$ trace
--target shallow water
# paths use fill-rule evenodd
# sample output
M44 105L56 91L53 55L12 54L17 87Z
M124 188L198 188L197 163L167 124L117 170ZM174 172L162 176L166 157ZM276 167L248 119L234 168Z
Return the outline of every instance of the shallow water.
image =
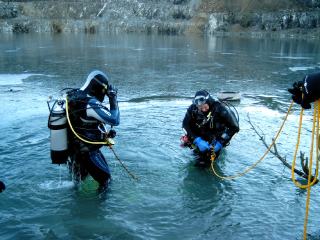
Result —
M240 132L236 135L219 160L216 167L220 174L231 175L243 170L260 158L266 149L248 123L248 113L253 124L263 131L269 143L279 127L290 103L290 97L286 90L294 81L302 79L303 75L320 69L320 48L317 40L273 39L253 39L243 38L130 35L1 35L0 56L0 97L1 101L0 144L0 178L8 187L0 196L0 239L302 239L306 192L297 189L290 180L290 173L277 158L270 155L251 172L243 177L230 181L220 180L209 171L194 167L192 154L189 149L180 148L181 122L196 90L204 88L209 90L215 98L217 91L240 91L242 95L241 101L235 104L240 116ZM86 76L93 68L108 72L112 83L119 88L121 123L117 130L115 150L121 159L133 173L139 177L139 182L132 181L108 149L103 150L112 170L113 180L106 194L96 194L94 182L90 180L79 186L75 186L65 166L52 165L50 158L49 133L47 126L48 111L46 101L49 95L57 96L59 90L66 87L79 87L84 83ZM278 149L291 163L296 137L299 109L296 105L278 142ZM308 232L314 240L319 238L319 214L317 205L320 201L319 187L315 186L311 198ZM308 152L311 118L311 112L307 110L302 139L302 150Z

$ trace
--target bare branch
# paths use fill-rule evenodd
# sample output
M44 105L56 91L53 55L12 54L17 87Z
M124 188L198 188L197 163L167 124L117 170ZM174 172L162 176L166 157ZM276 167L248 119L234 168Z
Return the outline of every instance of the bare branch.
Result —
M308 158L306 157L305 159L304 154L303 152L300 152L300 160L302 168L302 169L307 175L309 174L308 163Z
M308 165L308 158L304 158L304 153L300 152L300 156L301 164L303 171L303 172L295 168L294 171L296 174L306 179L308 179L309 172ZM270 148L270 152L281 161L284 165L285 166L291 170L292 169L292 165L287 162L286 158L281 156L278 151L276 144L274 144L273 149L272 151ZM258 136L261 141L266 148L269 148L269 144L265 141L265 137L261 135L264 133L260 130L263 133L261 134L259 133L256 128L251 122L249 114L247 114L248 119L248 123L250 124L252 128ZM314 178L314 176L311 176L311 182ZM318 183L318 180L315 182ZM273 141L275 140L273 139L272 139Z

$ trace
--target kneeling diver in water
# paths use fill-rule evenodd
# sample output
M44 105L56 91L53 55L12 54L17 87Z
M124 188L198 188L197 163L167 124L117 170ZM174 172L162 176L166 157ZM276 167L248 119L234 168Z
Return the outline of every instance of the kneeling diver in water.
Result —
M101 189L105 189L108 185L111 175L107 162L100 150L103 145L108 145L107 139L115 137L116 133L112 128L108 132L105 125L118 126L120 121L120 115L117 100L117 89L109 84L107 75L100 71L95 70L89 74L85 83L80 89L74 89L67 91L67 96L66 100L55 100L51 109L48 102L50 113L48 125L51 130L51 155L52 163L57 164L63 164L67 163L76 181L84 180L90 174L99 184ZM105 96L108 96L109 100L110 109L106 107L103 103Z
M208 166L210 163L210 157L213 150L217 158L224 146L227 146L234 134L239 131L239 123L234 113L222 103L214 100L206 90L201 90L196 92L192 105L188 109L184 118L182 126L187 135L182 137L185 146L192 147L193 144L196 148L195 150L199 155L196 165L201 166Z

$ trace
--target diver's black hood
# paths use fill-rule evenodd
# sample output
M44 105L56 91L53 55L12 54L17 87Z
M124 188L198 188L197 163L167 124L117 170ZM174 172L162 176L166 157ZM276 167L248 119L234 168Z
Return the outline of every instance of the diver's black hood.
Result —
M106 74L98 70L93 70L88 76L85 83L80 89L81 90L87 94L88 94L95 97L100 101L102 102L106 94L108 87L108 78Z

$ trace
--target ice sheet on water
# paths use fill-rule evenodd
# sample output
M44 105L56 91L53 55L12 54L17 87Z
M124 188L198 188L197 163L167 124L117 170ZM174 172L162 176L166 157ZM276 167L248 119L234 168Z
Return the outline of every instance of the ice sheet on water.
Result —
M242 109L242 111L246 113L250 113L259 114L260 116L269 117L279 117L283 115L278 111L270 109L265 107L257 106L247 106Z
M144 48L135 48L132 50L137 51L144 51Z
M294 72L299 71L303 71L315 69L315 67L313 66L302 66L298 67L289 67L289 71L290 70Z
M256 95L256 97L267 98L277 98L280 96L274 95L261 94L257 94L259 95Z
M51 190L64 189L73 188L75 186L73 181L69 181L63 180L65 181L53 180L49 180L39 184L39 187L44 190Z
M312 59L312 57L299 57L295 56L297 57L291 56L275 56L277 57L272 57L270 58L281 59L288 59L299 60L303 60Z
M17 52L22 48L17 48L15 49L10 49L4 51L7 53L12 53Z
M23 79L24 80L32 76L42 75L44 74L38 74L26 73L22 73L20 74L0 74L0 86L7 85L19 85L23 83Z

